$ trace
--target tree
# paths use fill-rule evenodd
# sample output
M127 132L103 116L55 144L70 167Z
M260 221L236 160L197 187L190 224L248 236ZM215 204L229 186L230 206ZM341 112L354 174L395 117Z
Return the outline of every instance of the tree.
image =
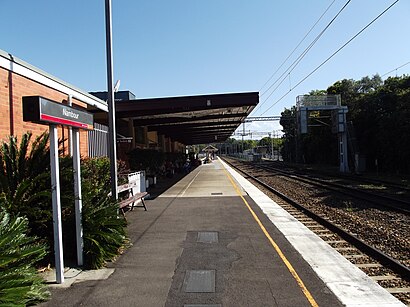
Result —
M358 81L357 92L352 95L351 99L341 101L349 107L348 119L354 126L359 147L360 153L366 155L367 159L367 166L371 169L375 167L375 161L377 158L379 170L387 170L399 172L409 172L410 168L406 158L410 152L408 139L410 114L408 112L410 100L408 97L410 88L410 76L395 77L391 77L380 84L380 77L377 75L372 78L365 77Z
M272 144L274 149L274 150L278 150L282 145L282 143L283 143L281 138L265 137L258 141L257 146L265 146L268 148L268 152L272 151L271 150Z
M361 93L370 93L376 90L381 86L383 85L383 81L380 76L377 74L370 78L367 76L362 78L361 80L356 82L356 87L358 92Z
M358 90L357 86L358 86L356 82L352 79L343 79L343 80L335 82L335 83L327 88L327 93L330 95L334 95L339 94L341 95L342 103L343 105L343 102L349 102L353 101L355 96L356 96Z
M257 141L255 140L244 140L243 143L241 142L243 141L239 141L243 144L243 147L244 150L255 148L257 145Z
M266 146L270 148L270 147L272 144L272 138L270 137L266 137L262 138L262 139L258 141L257 146Z
M309 93L310 96L323 96L327 95L327 91L325 90L311 90Z
M281 154L284 160L290 162L295 162L297 153L297 137L296 114L296 107L292 107L291 109L285 109L281 114L280 124L282 125L284 134L283 137L284 140Z

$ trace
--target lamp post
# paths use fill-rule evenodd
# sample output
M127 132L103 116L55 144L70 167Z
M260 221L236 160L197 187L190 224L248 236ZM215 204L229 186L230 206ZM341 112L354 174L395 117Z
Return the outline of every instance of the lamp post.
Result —
M113 67L112 44L112 29L111 6L111 0L105 0L105 10L106 32L106 46L107 68L107 85L108 91L107 96L109 124L108 135L108 142L110 162L111 191L111 194L116 200L118 196L117 191L117 169L116 138L115 115L115 102L114 97L113 74Z
M243 126L242 141L242 156L244 152L244 142L245 128L245 121L243 122Z
M271 146L272 160L274 160L274 137L276 136L274 132L272 132Z

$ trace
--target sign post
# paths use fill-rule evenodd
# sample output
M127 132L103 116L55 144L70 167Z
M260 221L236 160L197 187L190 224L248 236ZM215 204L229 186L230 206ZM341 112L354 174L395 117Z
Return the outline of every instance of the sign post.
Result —
M112 23L111 4L111 0L105 0L105 10L106 32L106 46L107 68L107 90L108 100L107 98L108 106L109 125L108 132L108 142L110 162L111 191L111 194L114 199L118 199L117 186L117 164L116 141L115 106L114 90L113 81L113 66L112 43Z
M84 262L83 259L83 239L82 216L82 205L81 182L81 169L80 165L79 136L79 129L74 128L72 132L73 139L72 143L73 145L73 158L74 180L74 185L75 207L75 215L76 235L77 257L77 265L82 266Z
M54 244L56 272L56 282L60 284L64 282L64 266L63 255L62 232L61 208L59 168L58 149L58 137L57 124L73 127L73 137L72 142L74 177L75 211L77 251L77 262L79 266L83 265L83 245L82 212L81 177L79 142L79 129L93 129L93 115L87 112L70 107L57 102L52 101L40 96L23 97L23 120L40 124L49 125L50 137L50 154L52 197Z
M51 180L52 198L53 220L54 245L56 278L56 282L60 284L64 282L64 265L63 256L62 233L61 208L60 193L59 163L58 156L58 140L57 125L49 125L50 141L50 152Z

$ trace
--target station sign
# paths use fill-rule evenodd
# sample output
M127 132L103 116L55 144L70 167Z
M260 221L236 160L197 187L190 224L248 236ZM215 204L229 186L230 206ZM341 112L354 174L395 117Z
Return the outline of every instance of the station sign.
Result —
M93 114L50 100L40 96L25 96L23 99L23 120L40 124L47 124L45 125L56 124L68 126L82 129L93 130L94 124Z

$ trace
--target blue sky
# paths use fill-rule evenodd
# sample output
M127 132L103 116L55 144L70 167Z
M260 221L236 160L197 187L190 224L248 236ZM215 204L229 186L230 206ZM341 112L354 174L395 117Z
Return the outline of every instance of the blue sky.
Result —
M261 91L260 106L252 116L280 115L281 111L294 105L296 96L307 93L314 89L325 89L336 81L346 78L358 79L378 73L382 75L410 61L410 0L401 0L371 26L298 87L294 88L284 99L277 101L314 69L391 4L395 0L352 0L306 56L270 97L266 99L271 92L261 88L292 51L327 8L331 7L299 48L268 85L272 84L281 74L311 42L348 0L290 0L284 1L262 0L161 0L112 0L113 10L113 30L114 80L121 80L121 90L131 90L138 98L176 96L234 92ZM74 0L66 1L38 0L34 1L20 0L9 1L0 0L0 48L86 91L106 90L105 28L104 11L104 0ZM280 129L278 123L251 123L245 129L253 131L269 131ZM410 74L410 63L389 75Z

